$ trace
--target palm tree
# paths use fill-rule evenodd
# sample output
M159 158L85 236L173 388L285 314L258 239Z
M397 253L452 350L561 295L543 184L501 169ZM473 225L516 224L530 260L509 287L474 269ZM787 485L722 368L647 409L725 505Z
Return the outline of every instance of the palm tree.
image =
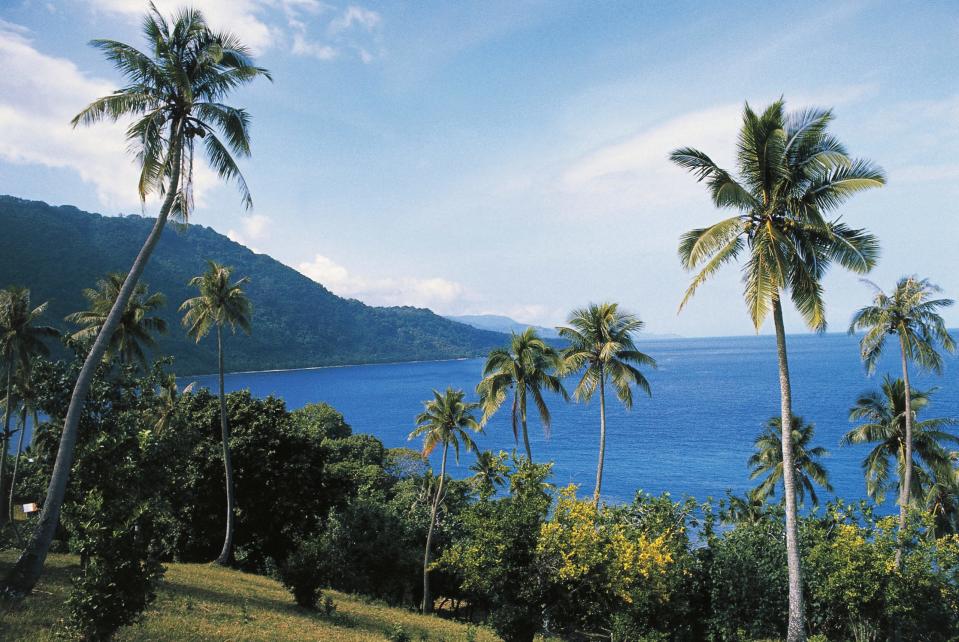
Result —
M166 333L167 329L166 321L160 317L150 315L165 304L165 297L160 292L149 294L148 284L140 282L136 285L117 326L108 343L104 358L110 360L116 358L123 364L136 363L146 370L148 366L144 348L153 348L157 345L153 335ZM73 334L71 338L82 341L91 340L98 336L118 296L126 277L120 273L113 273L97 282L97 288L84 289L83 295L88 301L91 308L67 315L66 320L82 328Z
M477 387L483 412L484 425L501 406L511 389L513 393L511 414L514 439L518 441L518 425L521 429L527 457L532 461L532 457L527 428L527 416L528 398L532 398L548 437L550 426L550 413L543 396L543 389L560 393L564 399L569 399L559 377L553 374L560 364L559 354L541 339L534 328L530 327L520 334L513 333L508 348L493 349L488 355L483 372L484 377Z
M21 369L16 384L20 407L19 435L11 478L7 510L8 518L13 528L19 546L23 546L22 538L14 520L14 506L16 483L23 446L24 435L26 431L28 414L32 419L34 432L39 424L36 395L29 379L29 372Z
M878 254L877 239L863 230L850 228L838 220L825 217L856 192L885 184L882 170L866 161L850 159L843 145L827 131L832 112L815 109L787 114L781 99L758 115L746 104L737 149L738 177L715 164L703 151L685 147L671 153L671 160L706 182L713 202L718 208L735 210L733 215L709 227L693 230L682 236L678 253L686 270L698 269L680 305L681 310L705 280L747 251L748 256L742 272L749 315L757 331L772 310L776 336L783 426L791 426L791 390L781 301L786 292L811 328L823 331L826 323L821 281L833 260L858 274L871 270ZM788 642L805 639L794 466L791 439L782 439L789 595Z
M956 346L937 310L953 305L953 300L933 297L942 290L927 280L908 275L898 281L890 296L872 283L875 293L872 305L862 308L853 315L849 330L851 334L859 330L866 331L860 342L861 355L868 373L873 373L888 336L898 335L904 391L905 446L903 480L901 487L899 525L900 532L904 531L912 484L913 415L908 362L913 362L922 369L940 373L942 369L942 358L936 349L938 345L949 352L955 352ZM897 549L897 566L901 559L901 545Z
M199 296L186 300L179 309L184 312L183 323L190 335L197 343L215 326L217 340L219 384L219 401L227 500L227 522L224 544L216 563L227 566L231 562L235 525L235 502L232 463L229 443L230 435L227 416L224 386L224 360L222 338L222 327L228 323L235 334L237 326L249 335L252 307L242 288L250 281L247 276L231 283L232 269L209 260L207 272L191 279L188 284L199 289Z
M10 429L10 421L15 403L13 398L16 380L25 379L30 370L32 359L36 356L49 356L49 349L44 340L54 338L60 335L54 328L37 323L48 307L46 302L32 309L29 289L12 286L0 291L0 363L5 364L5 395L3 433L0 437L0 497L4 496L6 460L10 440L13 434ZM0 510L0 525L7 520L7 511Z
M502 451L495 453L491 451L476 451L476 461L469 469L475 473L469 481L479 490L481 497L487 498L492 496L496 491L497 487L503 486L507 482L509 468L506 463L507 453Z
M469 433L481 431L481 427L472 412L479 408L479 404L464 401L465 393L461 390L455 390L450 387L443 393L433 390L433 399L424 402L425 410L415 418L416 426L409 436L409 440L423 438L422 453L424 457L429 456L437 446L442 445L441 469L437 487L431 505L431 514L424 555L422 612L427 614L432 612L433 604L430 596L429 573L432 540L439 506L443 500L446 465L449 446L453 445L456 459L458 463L461 442L468 451L475 450L476 446Z
M850 412L850 421L862 421L866 422L847 432L840 442L843 446L857 444L875 444L862 463L868 495L877 502L884 502L886 491L893 487L890 475L890 461L896 461L898 497L908 496L913 504L924 500L940 471L951 469L950 454L943 445L947 443L959 443L959 438L944 429L957 424L957 420L949 418L934 418L916 422L917 415L928 407L932 391L912 390L911 408L912 420L912 448L907 448L906 421L907 416L905 385L902 379L887 376L883 380L880 392L868 391L859 396ZM907 480L905 473L908 466L907 454L913 458L912 467L915 473ZM911 487L909 493L904 495L903 488L907 482Z
M959 470L956 466L956 462L959 462L959 452L953 451L949 453L950 466L936 469L932 487L926 491L926 508L934 518L936 536L941 537L945 535L959 533Z
M157 220L133 264L79 374L68 407L55 464L38 524L23 554L4 580L9 593L22 595L30 591L39 578L56 528L72 463L81 411L95 372L170 215L187 221L192 205L192 176L195 141L200 137L211 167L219 177L237 182L246 208L252 207L251 195L232 155L249 156L249 113L223 103L232 90L269 73L253 64L249 51L233 33L211 31L199 10L182 9L169 21L152 6L142 25L149 49L147 54L130 45L111 40L94 40L91 44L105 55L126 78L126 86L91 103L73 119L74 126L132 117L136 120L127 128L127 139L141 169L137 188L142 201L155 192L163 197Z
M801 417L793 415L792 422L793 457L796 472L796 490L800 503L804 503L807 493L815 507L819 503L814 484L819 486L829 492L833 490L828 478L828 473L818 459L828 456L828 451L822 446L810 447L815 429L814 424L806 424ZM756 452L748 459L748 464L751 469L750 479L755 479L763 475L767 476L751 493L755 498L764 501L775 494L776 487L781 483L783 476L781 439L782 422L780 417L772 417L766 423L763 431L755 442Z
M600 444L594 496L594 502L598 503L600 498L605 451L606 433L605 390L607 382L612 384L621 403L628 409L632 408L633 400L632 386L637 386L651 397L651 391L647 379L634 365L656 367L655 359L637 350L633 336L645 326L639 318L631 314L619 311L617 303L590 304L587 308L573 310L568 319L569 327L558 327L559 334L570 342L569 347L563 351L562 374L583 373L572 394L577 401L589 401L598 388L600 395Z
M175 412L183 395L191 393L196 385L195 381L187 385L182 391L178 388L175 374L169 374L161 386L158 395L158 401L153 418L154 420L153 431L158 435L168 428Z

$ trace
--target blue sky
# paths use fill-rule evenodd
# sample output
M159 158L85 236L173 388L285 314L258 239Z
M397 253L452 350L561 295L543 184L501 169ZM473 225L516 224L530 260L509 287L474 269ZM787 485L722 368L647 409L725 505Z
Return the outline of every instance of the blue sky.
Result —
M675 312L689 278L675 256L681 232L719 219L700 185L665 159L675 146L694 145L729 165L743 101L762 105L782 95L793 108L814 105L835 108L834 130L855 155L873 159L887 170L889 186L857 197L840 212L851 225L867 227L881 237L883 257L871 278L887 288L902 274L918 272L959 296L955 246L959 228L959 10L953 2L900 3L550 2L407 2L340 4L310 0L212 0L197 2L214 26L231 28L245 38L276 78L237 92L232 101L253 113L253 158L242 163L256 206L246 213L232 187L219 185L197 168L198 205L191 222L208 225L307 274L338 293L378 305L413 304L448 313L502 313L527 322L556 325L572 307L610 298L641 315L650 331L697 335L751 334L735 267L702 288L680 316ZM128 0L0 0L0 192L109 214L140 211L121 128L106 125L75 132L66 123L84 104L118 86L119 76L85 43L98 36L139 44L138 20L147 3ZM854 276L835 271L826 280L830 328L843 331L853 310L867 302L870 291ZM789 315L787 330L802 331L796 314ZM180 3L157 2L166 11Z

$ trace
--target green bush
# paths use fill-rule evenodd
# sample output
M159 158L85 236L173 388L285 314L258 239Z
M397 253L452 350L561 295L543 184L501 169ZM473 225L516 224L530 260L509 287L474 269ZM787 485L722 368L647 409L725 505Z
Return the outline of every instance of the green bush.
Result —
M322 547L316 542L311 540L302 543L279 568L280 578L285 587L292 593L295 601L299 606L310 609L316 609L321 587L325 584L322 571L324 563ZM324 603L325 607L329 606L330 614L333 609L332 600L328 597L329 603Z

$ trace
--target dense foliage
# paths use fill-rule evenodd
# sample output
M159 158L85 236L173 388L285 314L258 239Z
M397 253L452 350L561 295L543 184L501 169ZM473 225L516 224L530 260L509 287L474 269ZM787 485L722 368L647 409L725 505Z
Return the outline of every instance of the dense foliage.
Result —
M424 309L405 307L380 308L338 297L305 276L265 255L257 254L206 227L191 225L165 231L142 278L155 291L163 292L169 304L157 312L170 328L178 327L177 306L196 293L186 285L190 278L204 270L209 257L234 268L237 274L252 276L247 292L253 304L255 333L231 344L228 366L236 370L283 368L353 363L452 358L481 355L504 340L502 335L447 320ZM113 272L126 272L154 221L137 215L110 218L86 213L69 206L53 207L44 203L0 195L0 269L4 282L30 286L36 301L50 301L47 322L58 322L62 329L76 329L61 321L66 315L88 308L82 292ZM215 345L196 345L181 332L172 332L157 338L159 354L175 356L179 374L216 371Z

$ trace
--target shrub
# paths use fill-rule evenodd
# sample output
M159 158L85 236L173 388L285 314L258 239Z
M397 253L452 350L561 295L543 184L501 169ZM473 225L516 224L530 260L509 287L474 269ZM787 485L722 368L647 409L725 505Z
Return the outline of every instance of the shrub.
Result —
M303 608L316 609L321 587L325 584L323 576L322 565L323 559L321 547L317 542L311 540L300 544L279 569L281 582L292 594L296 603ZM332 611L332 600L328 597L331 613ZM325 601L324 608L328 607Z
M387 632L387 639L391 642L412 642L412 639L401 624L396 624Z

